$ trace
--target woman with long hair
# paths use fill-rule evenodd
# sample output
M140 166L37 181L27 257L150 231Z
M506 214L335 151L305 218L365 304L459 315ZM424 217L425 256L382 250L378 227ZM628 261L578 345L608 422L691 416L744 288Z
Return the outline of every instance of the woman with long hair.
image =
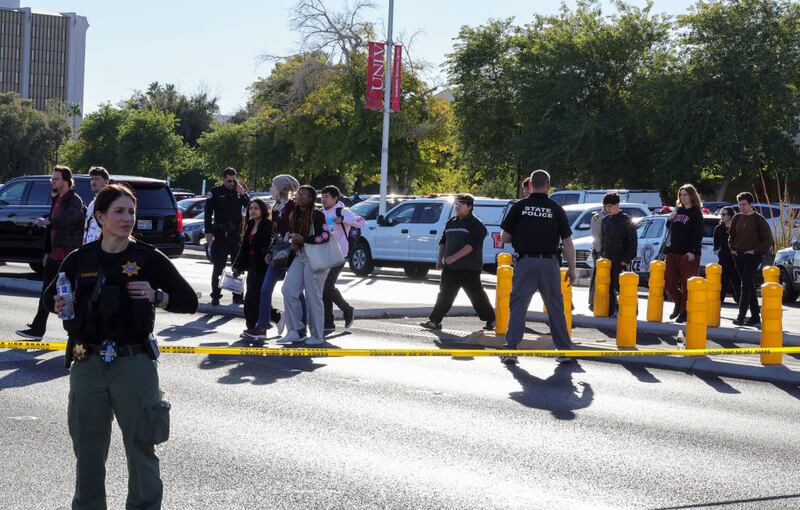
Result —
M678 189L677 208L668 218L669 240L665 250L666 254L666 263L665 286L670 299L676 304L670 318L679 323L685 322L687 317L686 306L688 292L687 283L689 278L698 275L702 248L703 226L702 204L699 194L693 185L685 184Z
M272 231L272 223L268 217L268 205L259 198L252 198L248 204L246 221L243 230L240 250L233 265L234 275L238 277L242 272L247 272L246 293L244 300L244 310L246 329L241 333L242 338L256 340L266 338L266 328L256 328L259 315L261 290L267 269L266 257L269 250Z
M720 223L715 228L713 236L714 251L717 256L722 269L722 285L720 297L720 301L724 302L727 293L729 289L736 303L739 302L741 282L729 244L729 231L732 219L735 213L732 207L727 206L720 209Z
M271 262L272 250L282 242L289 230L289 217L295 206L295 202L291 197L299 188L299 182L292 175L282 174L274 177L270 188L270 192L275 202L271 210L272 230L272 235L270 247L265 257L268 267L261 287L258 319L254 329L265 331L273 327L271 322L278 324L278 334L282 334L284 322L281 318L281 314L272 307L272 296L276 283L285 277L286 267L279 267ZM305 301L301 294L301 306L305 311ZM259 334L257 339L266 339L266 332L263 336Z
M321 244L329 242L330 236L324 213L315 207L316 192L312 186L302 185L295 194L296 206L289 218L290 229L285 240L291 242L293 255L282 289L284 300L285 320L290 331L279 341L282 345L303 341L308 345L318 345L324 343L324 311L322 295L328 270L312 271L305 246L313 244ZM302 310L299 296L305 290L307 310L307 321L311 335L304 340L300 332L305 330L301 317Z

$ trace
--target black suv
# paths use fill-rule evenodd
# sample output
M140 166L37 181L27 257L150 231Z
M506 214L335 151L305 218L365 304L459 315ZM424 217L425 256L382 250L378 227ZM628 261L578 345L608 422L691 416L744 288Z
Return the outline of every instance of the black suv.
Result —
M52 189L49 175L29 175L12 179L0 188L0 261L28 262L34 270L40 271L44 245L44 228L37 227L34 222L37 218L49 215ZM133 233L137 239L157 247L171 258L179 257L184 249L184 242L181 235L182 219L171 191L165 181L150 178L126 176L113 176L110 182L127 184L132 188L137 199L137 220ZM88 175L74 175L75 190L87 206L93 198Z

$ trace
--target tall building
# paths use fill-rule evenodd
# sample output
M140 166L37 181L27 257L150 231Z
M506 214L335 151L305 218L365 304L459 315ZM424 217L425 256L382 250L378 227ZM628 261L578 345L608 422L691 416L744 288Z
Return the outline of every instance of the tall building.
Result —
M47 12L20 6L20 0L0 0L0 92L18 92L22 98L31 99L37 109L44 109L47 99L59 99L69 108L77 103L83 111L86 32L89 26L86 18L70 12L57 13Z

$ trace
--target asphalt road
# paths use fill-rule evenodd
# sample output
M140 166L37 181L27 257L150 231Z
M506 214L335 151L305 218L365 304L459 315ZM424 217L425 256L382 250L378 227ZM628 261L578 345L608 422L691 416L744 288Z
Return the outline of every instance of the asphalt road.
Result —
M165 508L193 509L310 508L434 508L438 509L537 508L789 508L800 506L797 465L800 394L799 388L587 361L565 366L546 359L523 359L517 368L506 368L494 358L239 358L224 356L164 355L159 368L161 384L173 404L171 440L158 448L165 485ZM0 455L4 467L0 482L0 509L68 508L74 480L73 458L66 426L67 374L57 353L0 351ZM447 334L438 336L415 327L416 319L358 322L354 331L331 338L330 344L342 347L429 347L448 344ZM243 326L239 319L161 313L156 328L165 343L224 345L235 342ZM126 472L119 432L115 429L108 466L109 508L124 507ZM0 337L7 338L34 309L34 298L0 295ZM469 333L481 326L477 319L449 319L448 328ZM49 338L59 338L58 322L52 318Z

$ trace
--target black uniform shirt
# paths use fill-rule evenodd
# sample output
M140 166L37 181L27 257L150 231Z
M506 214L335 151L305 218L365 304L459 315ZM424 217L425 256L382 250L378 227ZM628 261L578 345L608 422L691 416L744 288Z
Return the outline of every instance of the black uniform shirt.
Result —
M512 245L517 253L521 255L537 254L556 255L561 240L569 238L572 234L566 214L560 205L551 199L544 193L532 193L530 196L515 203L507 213L501 225L502 229L512 235Z
M242 207L246 207L249 201L249 197L247 193L240 196L235 189L229 191L225 186L221 185L212 189L207 195L205 210L205 232L209 233L213 233L212 224L226 229L234 229L238 232L241 232L242 212Z
M482 222L472 214L462 220L457 217L450 218L446 224L444 232L439 244L445 246L445 255L450 257L467 245L471 245L474 249L468 254L447 267L454 270L470 270L483 271L483 260L482 253L484 240L487 234L487 230Z

